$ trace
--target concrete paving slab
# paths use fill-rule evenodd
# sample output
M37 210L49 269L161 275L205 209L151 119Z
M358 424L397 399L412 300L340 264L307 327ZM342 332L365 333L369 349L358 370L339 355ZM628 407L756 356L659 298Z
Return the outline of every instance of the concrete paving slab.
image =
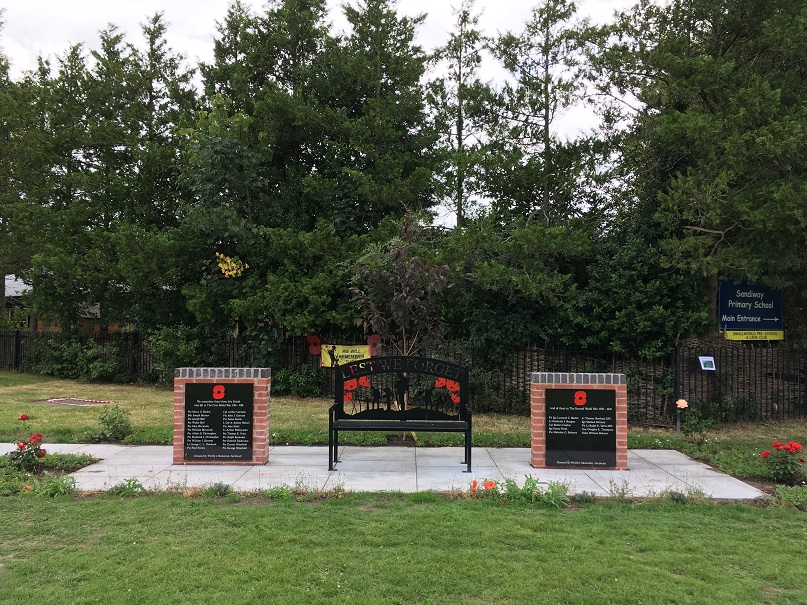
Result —
M418 447L416 450L416 458L418 467L443 466L458 466L465 470L464 457L464 447L442 447L438 448L426 447ZM471 456L473 469L480 468L495 467L495 463L488 452L488 448L472 448L472 454Z
M636 457L652 463L657 466L672 465L700 464L688 456L676 450L629 450L629 456L628 461L630 467L631 458Z
M767 497L761 491L676 451L666 450L629 450L627 471L606 471L582 469L534 469L529 465L530 453L529 448L474 448L472 473L464 473L461 447L434 448L418 447L368 447L346 446L340 448L341 459L335 472L328 472L328 451L326 447L273 446L270 451L268 464L258 466L240 465L172 464L172 446L132 446L116 444L44 444L49 451L63 453L87 453L101 461L73 473L80 491L103 491L133 477L150 489L178 489L207 486L220 481L240 491L250 491L283 485L293 487L302 485L310 489L332 489L336 487L352 491L402 492L464 490L469 489L472 481L512 479L522 486L528 475L541 481L567 484L571 493L589 492L606 497L638 497L659 496L666 492L701 493L710 498L732 500L753 500ZM0 454L15 450L15 443L0 444Z
M256 489L264 489L283 485L291 488L316 490L322 489L333 475L325 469L294 465L271 467L257 467L248 471L232 486L234 490L245 484L254 485Z
M434 466L422 467L418 466L417 473L416 491L468 491L474 479L480 482L489 477L490 473L477 469L470 473L464 472L465 466Z
M340 469L328 484L330 489L340 486L347 491L395 492L413 493L417 491L417 473L413 471L379 472L344 472Z
M371 462L378 461L398 461L411 460L413 463L416 459L416 452L414 447L368 447L346 446L339 451L339 458L346 460ZM326 449L325 461L327 465L327 451Z

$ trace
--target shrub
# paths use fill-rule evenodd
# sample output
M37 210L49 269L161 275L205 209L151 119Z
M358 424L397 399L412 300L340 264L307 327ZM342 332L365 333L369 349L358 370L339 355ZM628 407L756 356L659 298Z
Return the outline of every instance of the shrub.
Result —
M204 495L211 498L214 497L222 497L227 496L232 493L232 489L230 485L220 482L218 482L211 485L204 490Z
M7 454L12 467L20 471L33 472L38 470L42 467L41 460L46 454L46 450L41 447L43 438L40 433L36 433L16 444L16 449Z
M97 431L91 431L86 434L86 438L91 441L122 441L133 432L129 412L116 405L104 406L99 416L99 422L102 428Z
M794 507L803 510L807 510L807 486L783 486L781 485L776 487L775 494L779 502L784 506Z
M145 488L139 480L135 478L130 478L114 486L108 490L108 494L123 497L132 497L140 495L146 492Z
M766 462L771 478L778 483L793 485L804 481L806 460L802 450L802 444L792 441L785 445L777 441L772 443L772 449L763 451L760 455Z
M44 474L40 484L34 490L35 495L42 497L56 497L60 496L73 495L76 490L76 483L74 478L68 475L60 476L55 476L46 472Z
M470 490L470 497L497 501L501 506L506 502L517 502L528 503L560 509L569 504L571 500L568 494L568 487L564 484L553 482L548 483L539 481L530 475L526 475L524 485L520 486L512 478L507 478L502 482L491 480L484 481L480 486L477 480L472 482Z
M273 395L291 395L297 397L314 397L323 396L326 392L325 374L323 370L303 365L288 368L284 368L272 373L272 380L271 387Z
M113 342L100 345L92 339L80 334L63 334L52 338L35 340L33 345L32 360L25 369L30 372L77 380L116 382L127 382L133 378L122 362L122 354L118 343Z
M169 385L173 380L175 367L212 367L232 364L224 346L229 337L223 333L206 331L202 328L179 325L161 327L148 332L148 349L155 359L155 369L148 377L155 382Z

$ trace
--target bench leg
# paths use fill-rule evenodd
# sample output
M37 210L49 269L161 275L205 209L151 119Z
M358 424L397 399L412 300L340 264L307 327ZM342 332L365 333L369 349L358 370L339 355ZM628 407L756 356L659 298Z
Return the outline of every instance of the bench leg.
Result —
M471 441L471 432L467 431L465 434L465 459L462 463L467 464L467 468L464 472L468 473L472 472L471 467L472 445Z
M338 461L338 430L331 429L329 432L329 471L335 471L335 466Z

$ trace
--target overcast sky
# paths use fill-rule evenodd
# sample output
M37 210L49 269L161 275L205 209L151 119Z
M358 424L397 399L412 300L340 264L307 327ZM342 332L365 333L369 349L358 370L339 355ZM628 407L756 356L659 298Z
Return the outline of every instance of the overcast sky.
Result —
M63 53L72 44L82 42L89 48L97 48L99 31L112 22L126 33L128 42L140 44L140 24L158 11L163 11L168 25L167 38L172 49L184 55L193 67L200 61L211 61L216 21L224 21L230 0L0 0L0 7L5 9L5 28L0 34L0 44L11 63L13 78L25 70L34 69L38 55L54 57ZM428 14L426 22L420 31L419 42L428 49L441 45L454 21L451 7L459 4L459 0L398 0L399 12L406 15ZM530 0L477 0L477 7L483 10L481 25L490 35L500 31L519 31L537 2ZM609 21L615 10L635 4L634 0L578 0L578 14L597 22ZM339 8L342 0L328 0L331 20L339 32L344 23ZM263 11L265 0L247 0L246 4Z

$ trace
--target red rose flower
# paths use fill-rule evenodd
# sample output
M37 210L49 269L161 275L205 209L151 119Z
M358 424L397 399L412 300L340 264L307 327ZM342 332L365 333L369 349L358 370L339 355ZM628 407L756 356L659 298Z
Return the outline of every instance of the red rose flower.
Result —
M30 439L28 440L31 442L36 442L41 443L43 438L42 434L38 433L31 435Z
M800 457L799 461L802 463L803 463L807 462L807 458L806 460L804 456Z
M39 449L36 454L36 457L39 458L44 458L46 454L46 450L42 449Z
M782 447L780 442L778 441L774 441L772 445L775 449L779 449Z
M19 450L24 450L27 444L27 443L22 442L24 443L18 443L17 446Z
M765 459L769 457L771 452L769 451L771 450L766 450L761 453L761 458Z
M26 421L29 420L29 415L24 413L23 414L22 413L18 419L18 420L22 421Z

